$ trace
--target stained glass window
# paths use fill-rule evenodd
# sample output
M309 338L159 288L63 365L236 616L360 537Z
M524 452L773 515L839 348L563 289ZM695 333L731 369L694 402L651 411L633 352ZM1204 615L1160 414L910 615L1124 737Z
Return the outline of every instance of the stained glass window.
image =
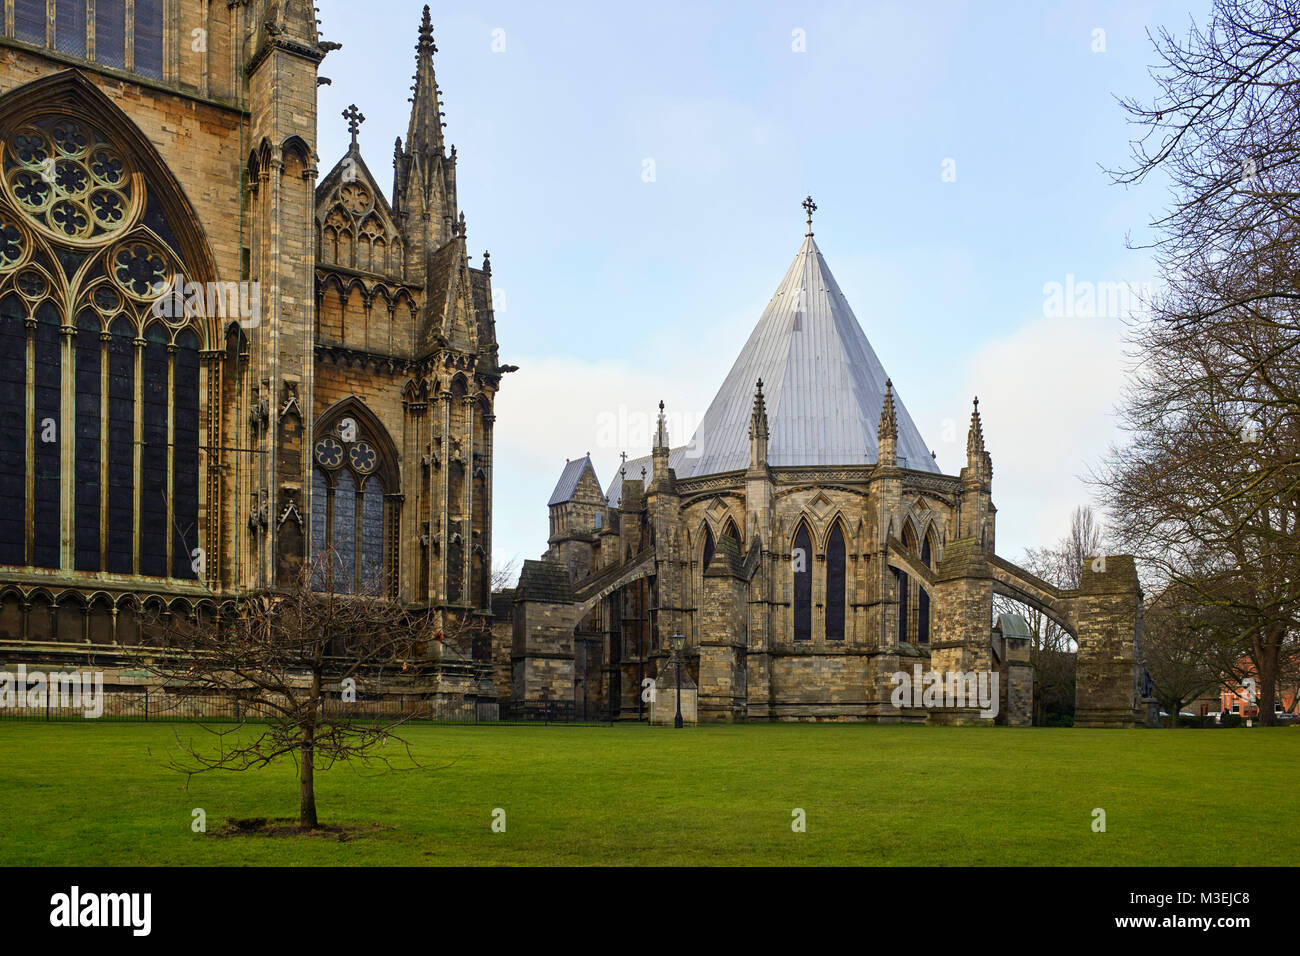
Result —
M826 610L826 636L828 640L843 640L845 636L846 562L846 555L844 539L838 524L832 530L826 551L827 587Z
M25 565L26 429L21 427L0 428L0 564ZM9 295L0 301L0 409L22 410L21 415L25 416L26 398L26 336L25 325L26 307L17 295Z
M812 574L811 570L812 554L811 539L806 526L801 524L795 539L792 561L794 582L794 641L806 641L812 639L811 613L812 583Z
M55 48L61 52L78 57L84 57L86 53L87 26L86 21L87 6L84 0L57 0L55 20Z
M19 117L0 133L0 406L21 410L20 427L0 432L0 565L194 579L191 552L197 544L200 432L200 337L190 318L151 315L167 279L187 276L178 254L141 222L149 197L126 152L85 119L53 114ZM60 17L61 30L84 22L70 15Z
M122 69L126 67L125 48L125 0L96 0L95 11L95 57L96 61L107 66Z
M46 19L47 15L46 0L14 0L14 34L17 39L33 44L46 45Z
M366 481L363 494L362 517L362 559L360 567L361 581L364 589L370 593L380 590L379 583L382 570L384 494L378 479L372 477Z
M61 427L61 385L62 369L60 324L58 309L47 299L36 310L37 325L34 338L35 404L34 420L35 496L33 511L33 554L31 564L36 567L59 568L60 561Z
M134 72L156 79L162 79L162 0L135 0L133 17L134 35Z
M177 335L172 394L173 434L173 577L195 579L192 551L201 545L198 539L199 471L199 340L192 331L187 330Z
M908 576L903 572L894 570L898 580L899 602L899 631L898 638L900 642L906 642L908 638L909 583Z
M930 597L926 589L920 588L918 596L918 632L917 639L918 643L928 643L930 631ZM921 552L921 561L927 567L931 567L931 556L930 539L928 535L923 542Z
M100 322L97 315L87 310L78 319L75 352L75 487L74 491L75 569L79 571L100 571L101 414L101 390L102 346L100 339Z
M313 448L312 513L309 521L312 553L312 588L340 593L382 593L387 585L385 560L385 488L377 435L369 434L354 415L343 413L317 435Z
M108 509L106 535L106 571L118 573L133 573L134 494L135 480L134 447L134 331L128 319L121 317L112 323L108 352L109 378L108 419Z

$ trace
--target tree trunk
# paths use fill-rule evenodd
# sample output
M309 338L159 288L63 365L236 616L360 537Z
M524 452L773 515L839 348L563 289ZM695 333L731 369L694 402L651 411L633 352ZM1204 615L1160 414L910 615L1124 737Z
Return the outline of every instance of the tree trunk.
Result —
M300 826L305 829L315 829L318 823L314 789L314 727L308 726L303 728L301 740L300 805Z
M1285 631L1275 626L1271 626L1266 629L1262 639L1256 639L1256 653L1257 669L1256 702L1259 709L1258 720L1259 726L1272 726L1274 722L1273 704L1275 699L1282 640Z

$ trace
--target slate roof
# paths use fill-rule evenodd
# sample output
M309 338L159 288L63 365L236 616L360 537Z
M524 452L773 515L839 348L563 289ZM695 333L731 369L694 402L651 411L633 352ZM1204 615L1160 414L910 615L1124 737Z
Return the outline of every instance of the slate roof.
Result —
M634 481L641 480L641 469L645 468L645 481L647 487L653 476L652 455L647 455L626 461L626 473L628 480ZM681 446L677 448L671 448L669 454L669 468L677 473L678 477L682 477L684 464L693 452L692 446ZM622 471L625 466L621 465L616 469L613 479L606 492L607 504L611 507L618 507L621 501L623 480Z
M581 458L569 460L564 469L548 502L548 507L565 503L571 500L582 476L585 471L590 469L593 477L599 488L599 483L588 455Z
M679 479L747 468L749 452L748 432L756 382L762 378L769 425L768 462L774 466L868 464L878 461L877 435L887 375L812 238L808 235L701 422L692 441L696 455L684 457L676 469ZM940 472L895 386L899 465L918 471ZM639 464L628 462L629 475L639 475Z
M1004 638L1027 639L1033 637L1027 622L1020 614L1005 613L998 616L998 624Z

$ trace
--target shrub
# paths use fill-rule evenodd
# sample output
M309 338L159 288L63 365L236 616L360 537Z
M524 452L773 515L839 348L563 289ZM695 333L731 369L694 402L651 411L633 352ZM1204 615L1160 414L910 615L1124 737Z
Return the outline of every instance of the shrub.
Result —
M1243 718L1238 714L1225 714L1222 718L1222 726L1226 728L1234 728L1241 727L1243 723Z

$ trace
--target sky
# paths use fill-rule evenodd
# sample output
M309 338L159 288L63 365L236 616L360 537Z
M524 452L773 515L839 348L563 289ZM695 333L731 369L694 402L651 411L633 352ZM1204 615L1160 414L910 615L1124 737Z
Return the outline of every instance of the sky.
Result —
M946 3L554 3L431 4L448 142L458 147L458 195L475 264L490 250L501 362L520 367L504 377L496 403L493 544L496 567L540 556L546 548L548 498L568 458L589 454L606 487L623 453L646 454L659 400L666 402L672 445L686 443L804 240L804 195L814 197L817 245L944 474L963 467L972 398L978 394L997 510L997 552L1012 559L1064 536L1074 507L1095 502L1087 479L1111 443L1123 440L1115 415L1130 365L1124 330L1157 280L1143 243L1170 196L1159 178L1135 187L1117 186L1106 171L1127 163L1132 127L1117 98L1153 98L1151 29L1203 22L1210 2ZM342 110L354 102L366 116L359 140L368 165L390 191L393 139L406 133L420 2L318 0L323 38L343 43L321 66L319 146L322 174L344 155L349 141Z

